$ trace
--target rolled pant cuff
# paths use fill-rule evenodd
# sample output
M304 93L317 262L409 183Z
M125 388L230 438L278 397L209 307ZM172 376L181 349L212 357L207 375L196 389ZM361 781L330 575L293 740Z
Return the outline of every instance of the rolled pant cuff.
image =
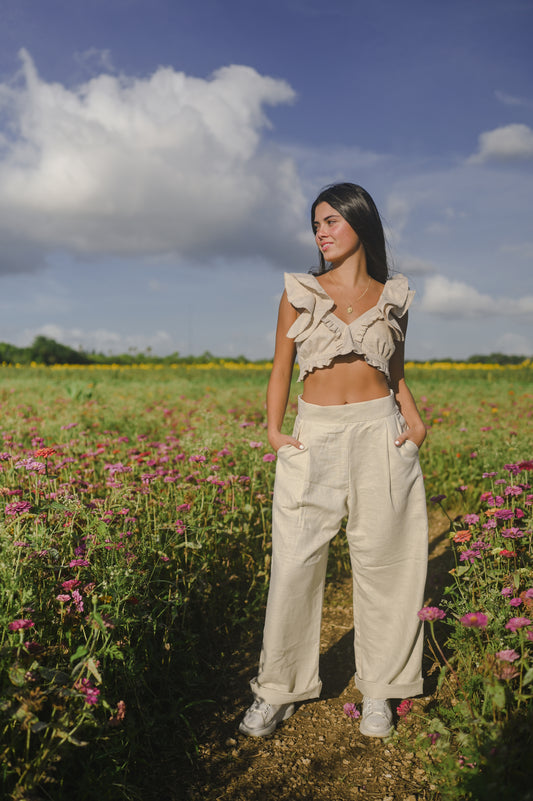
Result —
M421 678L415 682L407 684L391 684L368 682L361 679L355 673L354 681L357 688L364 696L377 699L401 699L423 694L423 679Z
M255 698L260 698L267 703L274 705L278 705L297 702L320 697L322 683L320 682L309 690L302 692L286 692L267 687L261 686L258 682L256 677L250 681L250 687Z

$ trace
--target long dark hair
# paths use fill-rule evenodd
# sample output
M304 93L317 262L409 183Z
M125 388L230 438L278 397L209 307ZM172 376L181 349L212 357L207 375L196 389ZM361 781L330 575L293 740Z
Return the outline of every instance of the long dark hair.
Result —
M378 210L371 196L365 189L358 185L350 183L339 183L325 187L320 193L314 202L311 209L311 222L314 231L315 212L317 205L323 202L327 203L340 213L357 234L364 247L369 275L381 283L385 283L389 275L383 226ZM319 252L320 264L318 274L326 272L326 263L323 254Z

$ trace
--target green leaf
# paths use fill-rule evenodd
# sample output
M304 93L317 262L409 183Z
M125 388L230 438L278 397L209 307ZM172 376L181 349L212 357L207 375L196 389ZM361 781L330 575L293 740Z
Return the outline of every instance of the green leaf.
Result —
M86 665L88 670L94 677L98 683L102 683L102 679L97 667L96 663L93 657L90 657L87 661Z
M87 655L88 651L88 650L85 646L81 645L79 645L75 653L70 657L70 662L72 662L80 659Z
M25 681L26 669L16 664L15 665L11 665L8 672L10 681L14 685L19 687L24 685Z
M445 678L448 669L447 665L443 665L440 670L438 679L437 684L437 688L439 689L441 688Z
M530 668L526 673L523 680L522 685L522 686L526 686L533 681L533 668Z

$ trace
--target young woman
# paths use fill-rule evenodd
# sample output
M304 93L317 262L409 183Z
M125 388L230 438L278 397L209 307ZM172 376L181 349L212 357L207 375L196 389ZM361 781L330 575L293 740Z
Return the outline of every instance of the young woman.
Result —
M362 187L344 182L324 189L312 205L311 220L320 255L320 271L315 275L303 273L287 274L279 311L274 361L267 393L268 437L277 454L273 509L272 565L263 641L258 674L251 683L255 700L238 728L247 735L266 736L294 712L294 703L320 696L321 685L318 669L321 618L328 546L345 519L352 568L356 669L355 684L364 696L360 731L367 736L387 737L393 727L389 698L400 699L421 693L422 627L416 612L423 606L427 559L427 521L424 487L417 453L427 433L404 377L404 346L408 309L414 294L401 274L389 278L382 222L372 198ZM281 432L296 354L304 385L292 437Z

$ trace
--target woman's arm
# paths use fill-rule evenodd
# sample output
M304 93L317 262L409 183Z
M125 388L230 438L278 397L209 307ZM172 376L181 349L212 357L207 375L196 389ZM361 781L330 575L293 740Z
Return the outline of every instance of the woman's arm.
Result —
M397 437L395 444L401 446L406 439L410 439L420 448L426 436L426 428L420 416L414 399L406 383L404 375L404 341L399 341L389 364L391 385L399 408L408 425L408 430ZM406 314L399 322L405 338L408 320Z
M287 299L286 291L280 300L273 365L267 389L267 410L268 440L276 452L283 444L291 444L298 448L302 444L292 437L281 433L282 426L288 400L296 352L294 341L285 335L297 317L297 312Z

